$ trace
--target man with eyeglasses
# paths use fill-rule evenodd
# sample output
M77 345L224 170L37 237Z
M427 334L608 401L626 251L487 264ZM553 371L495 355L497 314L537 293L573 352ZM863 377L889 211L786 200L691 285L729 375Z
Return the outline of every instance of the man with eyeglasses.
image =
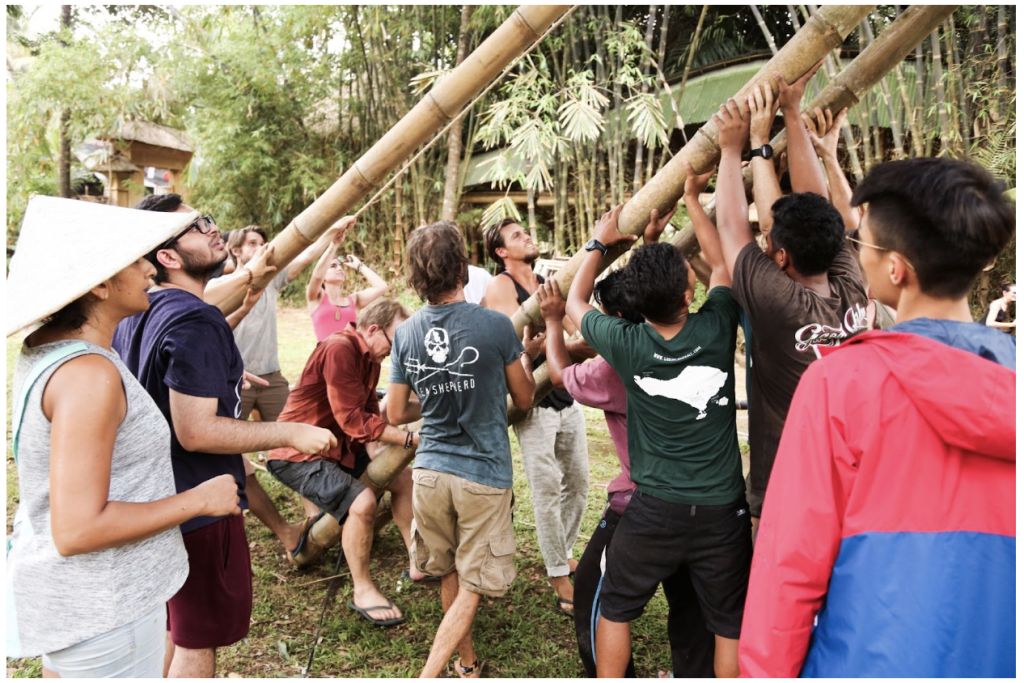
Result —
M238 485L241 508L249 507L242 453L288 445L305 454L324 452L337 445L337 438L327 430L310 425L284 422L260 424L239 420L244 365L222 312L202 299L208 277L228 256L212 218L200 218L175 238L157 247L145 257L156 267L155 286L149 290L150 310L125 319L117 327L112 346L157 404L172 428L171 457L177 492L183 492L222 474L232 474ZM168 604L168 674L173 677L214 677L217 648L233 644L247 635L252 605L252 587L249 551L242 517L197 517L181 527L190 567L188 580ZM193 212L176 194L148 196L135 208L168 212Z
M323 453L309 455L287 446L269 452L267 467L273 476L342 524L341 541L353 581L353 598L348 606L376 625L391 626L405 621L401 611L381 594L369 576L369 561L377 504L376 495L359 481L371 460L366 444L376 442L414 448L418 443L418 434L400 430L383 419L376 390L383 360L391 353L395 328L410 316L409 311L395 299L380 298L361 310L356 321L343 330L328 336L314 349L279 418L326 428L337 438L338 446ZM412 546L412 471L407 468L390 484L392 513L408 549ZM309 531L317 518L312 518L308 524L297 548L288 558L294 564L300 551L309 563L327 549L318 545Z
M800 113L800 99L816 66L790 86L776 73L778 99L786 126L793 193L783 198L767 142L776 111L771 83L757 88L744 105L730 101L714 117L729 144L723 143L721 172L740 173L740 164L725 164L726 158L742 156L749 131L750 159L761 233L766 236L767 250L762 252L749 228L747 198L741 194L717 206L722 247L732 278L732 295L745 311L752 334L747 341L752 360L748 378L750 466L748 498L756 528L785 419L800 377L815 358L819 347L832 346L867 328L867 298L856 259L844 243L844 219L828 199L828 187Z

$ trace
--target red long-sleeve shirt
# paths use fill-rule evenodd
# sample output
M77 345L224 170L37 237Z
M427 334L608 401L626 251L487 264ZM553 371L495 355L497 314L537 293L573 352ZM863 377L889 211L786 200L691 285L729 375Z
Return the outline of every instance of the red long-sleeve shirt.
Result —
M328 429L338 438L338 446L329 450L326 455L305 455L290 447L283 447L270 451L267 458L300 462L326 458L349 468L354 467L356 446L379 439L387 424L381 417L376 391L381 367L372 357L366 344L353 323L342 331L329 336L315 348L306 365L298 382L293 388L278 421L306 423Z

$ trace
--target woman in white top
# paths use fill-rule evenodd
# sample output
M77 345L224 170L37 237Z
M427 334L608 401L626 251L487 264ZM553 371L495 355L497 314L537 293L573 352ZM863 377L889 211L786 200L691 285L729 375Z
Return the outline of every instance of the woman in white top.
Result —
M163 673L166 604L188 577L188 560L177 526L195 516L240 514L235 480L228 474L176 495L170 461L170 428L153 401L110 348L117 322L149 308L147 292L156 269L142 256L153 248L203 224L199 215L158 214L37 196L30 203L11 265L8 336L42 319L43 324L25 339L15 372L13 442L18 470L20 499L7 557L8 656L43 656L44 676L79 677L160 677Z

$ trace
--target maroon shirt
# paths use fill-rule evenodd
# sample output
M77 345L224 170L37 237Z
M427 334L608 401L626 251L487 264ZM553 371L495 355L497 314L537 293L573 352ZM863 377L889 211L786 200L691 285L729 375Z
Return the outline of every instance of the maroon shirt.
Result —
M268 459L301 462L326 459L336 462L347 468L354 468L357 447L380 438L387 424L381 417L376 391L381 365L374 361L365 342L353 322L343 330L329 336L317 345L309 359L296 386L292 389L283 411L278 418L278 422L300 422L328 429L338 438L338 445L324 454L303 454L290 447L277 448L269 452Z

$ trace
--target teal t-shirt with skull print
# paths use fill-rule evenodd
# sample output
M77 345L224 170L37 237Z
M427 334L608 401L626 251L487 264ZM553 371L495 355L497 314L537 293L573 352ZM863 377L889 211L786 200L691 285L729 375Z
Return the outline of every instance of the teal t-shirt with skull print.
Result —
M427 305L396 329L392 349L390 383L409 385L419 399L424 420L414 466L452 474L484 485L507 489L512 487L512 464L508 433L505 367L518 359L524 347L507 315L465 301L439 305Z

